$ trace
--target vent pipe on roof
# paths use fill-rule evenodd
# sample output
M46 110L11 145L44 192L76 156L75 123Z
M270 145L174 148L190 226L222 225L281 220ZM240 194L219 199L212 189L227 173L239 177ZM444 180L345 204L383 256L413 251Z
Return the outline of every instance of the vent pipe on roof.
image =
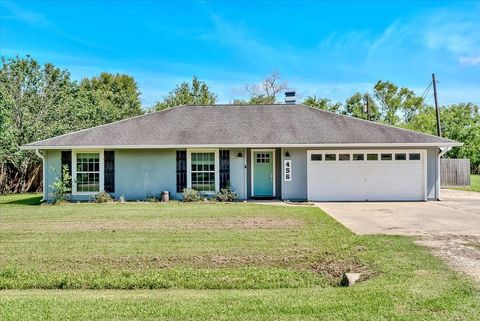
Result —
M285 104L295 104L296 102L296 92L294 91L286 91L285 94Z

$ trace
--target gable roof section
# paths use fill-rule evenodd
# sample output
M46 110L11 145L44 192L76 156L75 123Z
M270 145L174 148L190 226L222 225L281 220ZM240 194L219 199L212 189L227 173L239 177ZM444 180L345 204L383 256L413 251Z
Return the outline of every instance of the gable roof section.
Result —
M204 106L181 106L75 132L28 144L22 147L26 149L46 149L79 147L90 148L137 148L229 146L298 146L367 145L454 146L462 144L451 140L342 115L301 105L281 105L226 105Z

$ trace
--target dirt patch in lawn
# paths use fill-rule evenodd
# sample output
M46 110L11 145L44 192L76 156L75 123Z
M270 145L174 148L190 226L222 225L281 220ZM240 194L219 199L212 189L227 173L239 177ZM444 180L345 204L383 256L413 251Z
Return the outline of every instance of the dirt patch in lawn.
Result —
M223 255L172 256L133 256L111 257L97 255L62 261L53 260L45 262L49 269L85 271L86 270L95 269L100 266L108 267L114 269L128 269L132 270L157 269L180 267L211 268L239 267L246 266L266 266L289 267L298 267L298 269L303 269L301 263L305 263L305 257L301 256L290 256L286 257L278 256L270 256L261 254L243 255L238 255L229 256Z
M225 218L210 218L194 220L178 219L168 219L145 221L122 221L118 220L98 221L81 222L59 221L45 221L33 223L3 223L0 229L2 231L18 230L27 231L39 231L43 230L54 231L100 231L135 230L186 230L205 229L209 230L222 229L280 229L303 226L304 221L299 218L256 217L229 217Z
M360 281L363 281L369 279L374 276L374 272L370 270L367 266L361 263L354 259L350 260L330 260L326 259L312 264L310 270L325 277L329 280L332 285L339 285L342 278L345 273L361 273L361 277Z
M480 237L464 235L443 235L441 236L435 235L421 237L417 242L419 244L428 247L434 254L439 257L455 270L462 272L472 277L476 281L480 283Z
M260 254L244 255L239 254L230 256L222 255L174 256L134 256L112 257L98 255L60 261L56 260L43 261L43 267L36 270L40 272L49 273L53 271L90 272L97 270L101 267L104 269L121 271L127 270L133 273L142 272L146 270L167 269L183 267L216 269L246 267L273 267L312 272L325 279L333 286L338 285L344 273L352 272L362 274L361 281L373 277L373 272L367 267L354 258L338 260L332 257L320 258L314 253L293 253L286 256L272 256Z

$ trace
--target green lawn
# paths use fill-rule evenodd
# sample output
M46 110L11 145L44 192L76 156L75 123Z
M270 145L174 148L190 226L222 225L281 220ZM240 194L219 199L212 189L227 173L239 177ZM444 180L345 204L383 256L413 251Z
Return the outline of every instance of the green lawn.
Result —
M480 175L473 175L472 173L471 178L471 185L467 187L457 187L453 188L453 189L469 191L478 192L480 192Z
M38 195L0 196L0 320L142 320L165 319L195 320L202 319L229 320L285 320L290 319L367 320L472 320L477 318L480 307L480 290L467 279L451 271L437 259L405 237L387 236L355 236L316 207L287 207L246 204L217 204L155 203L38 205ZM342 272L361 271L366 279L351 288L338 287Z

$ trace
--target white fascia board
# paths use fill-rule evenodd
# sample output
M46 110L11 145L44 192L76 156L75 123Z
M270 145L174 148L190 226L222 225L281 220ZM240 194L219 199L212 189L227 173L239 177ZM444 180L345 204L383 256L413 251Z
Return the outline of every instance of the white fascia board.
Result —
M79 145L69 146L30 146L28 145L20 146L20 149L25 150L33 150L37 149L42 150L54 149L58 150L73 149L185 149L190 148L194 149L209 148L282 148L280 147L289 148L299 147L308 148L327 148L334 147L338 148L359 147L363 148L366 147L450 147L461 146L464 144L454 142L452 143L352 143L336 144L332 143L322 144L213 144L191 145L99 145L83 146Z

